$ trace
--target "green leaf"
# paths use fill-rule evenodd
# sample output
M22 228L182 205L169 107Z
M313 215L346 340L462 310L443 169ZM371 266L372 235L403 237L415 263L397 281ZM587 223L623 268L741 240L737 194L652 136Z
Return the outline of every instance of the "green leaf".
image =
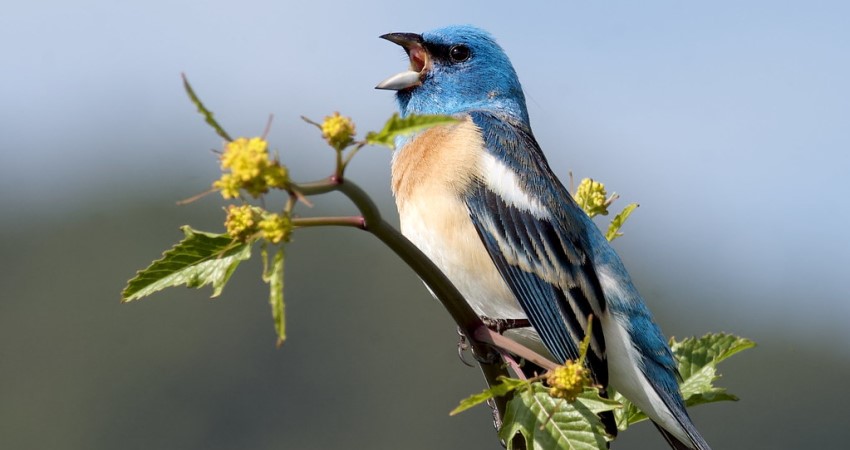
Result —
M366 136L365 140L367 144L385 146L390 148L394 148L394 141L397 136L405 135L417 132L434 126L448 124L457 123L460 121L452 116L442 115L410 115L402 119L396 112L385 124L382 130L378 132L369 132Z
M648 417L632 403L621 394L609 388L609 393L613 391L613 399L619 402L623 407L615 412L615 421L619 430L625 430L632 424L648 419Z
M679 372L682 378L680 385L680 390L687 406L691 406L722 401L738 401L737 397L726 392L725 388L714 386L713 382L720 377L716 369L718 363L741 351L754 347L755 343L747 339L723 333L708 334L700 338L687 338L680 342L671 339L671 348L677 360ZM647 419L646 415L633 404L617 392L613 398L624 405L624 409L614 412L619 430L624 430L630 425Z
M185 74L181 74L183 81L184 88L193 104L197 107L199 113L203 115L207 124L209 124L216 132L222 138L229 142L233 140L224 130L213 117L213 113L206 108L194 91L189 82Z
M724 388L713 386L713 382L721 376L716 371L717 364L735 354L755 346L754 341L723 333L717 334L708 334L700 338L687 338L680 342L671 342L671 347L678 362L679 371L683 379L680 389L687 406L726 400L738 400L735 396L725 392Z
M499 433L500 438L507 442L509 450L513 448L513 438L518 432L522 435L529 450L536 450L561 448L583 450L607 449L607 444L612 438L605 433L603 425L597 414L618 408L619 404L612 400L601 398L597 390L590 388L580 395L576 401L572 403L549 396L547 388L536 382L531 389L519 391L508 404L503 426Z
M277 335L277 346L282 345L286 337L285 328L285 312L283 292L284 284L284 248L280 247L275 254L272 264L268 266L266 248L264 247L262 251L263 253L264 268L263 280L270 285L270 295L269 299L273 317L275 330Z
M181 227L186 237L171 249L165 252L162 258L154 262L147 268L138 272L136 276L130 280L122 293L122 302L129 302L149 295L166 288L181 285L198 288L212 283L213 289L212 297L217 297L240 262L251 257L251 244L234 242L227 234L212 234L194 230L187 226Z
M636 203L632 203L628 205L619 213L613 218L606 233L606 239L610 242L623 235L619 231L629 216L639 205Z
M472 395L461 401L459 405L449 413L452 416L471 408L492 398L503 396L520 387L528 385L528 381L501 376L498 378L499 383L477 394Z

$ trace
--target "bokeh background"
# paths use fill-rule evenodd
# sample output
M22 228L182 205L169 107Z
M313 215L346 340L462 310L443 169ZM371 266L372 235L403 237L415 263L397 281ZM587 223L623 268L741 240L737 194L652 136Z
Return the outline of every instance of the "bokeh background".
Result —
M201 96L233 135L260 135L270 113L275 117L270 139L299 180L328 175L333 154L298 115L319 119L337 109L355 119L361 132L379 127L395 108L391 94L371 87L407 65L402 50L376 37L391 31L421 31L452 23L473 23L492 31L512 58L525 89L535 132L558 174L595 177L640 206L615 244L666 333L680 337L721 330L753 338L760 346L724 363L722 383L742 401L702 406L691 411L708 440L717 449L837 448L848 443L847 405L850 400L848 250L850 150L850 8L846 2L721 1L715 2L424 2L134 1L7 1L0 16L0 257L0 449L369 449L499 448L485 407L451 418L447 414L459 399L482 388L480 374L457 361L455 326L409 270L367 234L351 230L305 230L288 247L286 290L289 340L277 351L259 264L243 264L220 299L208 300L209 290L174 289L130 305L118 304L123 283L181 237L179 225L220 231L223 201L213 195L183 207L174 202L205 190L218 172L213 150L221 144L184 96L178 74L186 72ZM396 220L389 187L389 151L374 148L360 154L349 171ZM613 447L621 449L664 448L650 424L626 432ZM342 199L329 195L305 213L336 214L352 211Z

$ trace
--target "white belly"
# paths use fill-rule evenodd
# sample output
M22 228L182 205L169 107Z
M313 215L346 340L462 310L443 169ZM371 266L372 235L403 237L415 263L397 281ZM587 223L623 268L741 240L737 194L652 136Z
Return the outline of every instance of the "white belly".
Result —
M432 198L426 203L430 207L427 211L417 207L424 202L410 201L400 206L401 232L409 239L439 267L467 300L477 314L494 319L500 318L519 319L526 317L507 285L498 273L474 227L464 205L459 200L443 198L441 202Z

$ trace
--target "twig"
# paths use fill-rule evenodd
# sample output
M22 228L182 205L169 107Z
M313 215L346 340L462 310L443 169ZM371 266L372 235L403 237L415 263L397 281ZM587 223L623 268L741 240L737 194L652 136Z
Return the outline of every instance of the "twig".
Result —
M475 354L482 357L478 362L487 383L491 387L498 383L498 376L509 376L506 366L502 364L500 358L491 358L495 361L490 363L486 357L494 351L487 343L496 342L499 338L482 341L476 338L476 330L487 328L481 319L472 309L457 289L435 264L410 241L383 219L378 208L365 191L351 181L344 181L335 176L319 181L294 185L293 188L304 195L318 195L336 191L340 192L350 199L360 211L363 221L361 228L377 237L404 261L428 286L469 340ZM495 401L497 426L501 425L509 398L499 396ZM523 346L513 342L511 351ZM332 223L322 223L322 225L335 225ZM347 222L340 225L351 225ZM502 339L512 342L506 338Z
M292 218L292 225L296 227L336 226L346 226L364 229L365 227L365 222L363 217L357 216L333 216L331 217Z

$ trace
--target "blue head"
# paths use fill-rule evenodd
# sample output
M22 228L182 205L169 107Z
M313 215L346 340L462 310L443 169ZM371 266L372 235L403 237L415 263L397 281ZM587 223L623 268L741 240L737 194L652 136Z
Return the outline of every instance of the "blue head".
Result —
M528 124L528 116L521 86L511 63L507 56L490 34L478 28L464 25L444 27L421 34L405 33L390 33L381 37L402 46L409 56L411 65L409 70L393 76L379 84L376 88L397 90L397 97L402 115L413 114L455 114L473 110L485 110L504 114Z

